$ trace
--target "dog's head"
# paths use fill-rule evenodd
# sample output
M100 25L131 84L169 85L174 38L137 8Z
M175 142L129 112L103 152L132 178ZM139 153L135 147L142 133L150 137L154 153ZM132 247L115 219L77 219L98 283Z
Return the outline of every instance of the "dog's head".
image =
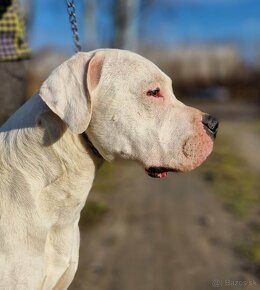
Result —
M172 83L169 77L162 72L156 65L141 56L128 51L107 49L86 53L79 53L58 67L43 84L40 91L40 95L53 112L57 114L67 125L71 131L77 134L85 133L102 156L107 160L112 160L117 157L136 160L143 165L150 176L157 177L166 176L168 171L186 171L194 169L202 163L212 151L214 139L217 131L218 123L216 119L196 109L186 106L176 99L172 90Z

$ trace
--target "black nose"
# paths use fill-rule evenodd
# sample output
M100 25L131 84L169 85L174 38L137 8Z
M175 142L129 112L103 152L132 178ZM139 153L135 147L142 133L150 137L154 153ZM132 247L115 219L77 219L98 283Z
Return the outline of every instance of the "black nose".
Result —
M219 123L217 119L214 117L210 115L204 115L202 121L202 122L204 125L207 131L216 137L217 132Z

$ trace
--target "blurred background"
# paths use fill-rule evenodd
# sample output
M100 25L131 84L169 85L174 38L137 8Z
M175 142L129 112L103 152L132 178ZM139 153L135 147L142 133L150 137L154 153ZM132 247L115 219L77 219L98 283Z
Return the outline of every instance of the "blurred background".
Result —
M69 290L177 290L238 289L260 289L260 96L260 2L255 0L75 0L80 41L84 51L104 47L129 49L137 52L153 61L173 79L173 89L177 98L189 105L194 106L219 118L220 126L214 152L199 170L184 174L172 174L164 180L152 179L145 174L144 170L134 163L121 161L103 165L82 214L81 223L81 242L79 270ZM20 0L21 6L26 21L29 43L33 52L26 81L27 98L39 89L41 83L56 66L73 54L74 47L65 1L37 0Z

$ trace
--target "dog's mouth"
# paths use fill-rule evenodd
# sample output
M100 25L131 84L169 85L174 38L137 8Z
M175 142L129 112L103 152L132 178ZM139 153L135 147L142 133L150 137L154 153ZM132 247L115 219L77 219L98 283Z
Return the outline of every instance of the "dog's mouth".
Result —
M149 168L145 168L146 173L151 177L156 178L160 178L167 177L169 172L178 172L178 170L172 168L160 167L147 167Z

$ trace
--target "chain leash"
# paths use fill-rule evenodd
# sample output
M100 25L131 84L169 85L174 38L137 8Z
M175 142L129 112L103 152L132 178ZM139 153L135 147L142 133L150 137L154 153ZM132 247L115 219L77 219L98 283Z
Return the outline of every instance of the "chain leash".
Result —
M75 52L77 52L81 51L81 47L79 39L78 29L76 16L76 12L74 0L65 0L67 4L67 13L68 11L69 20L71 25L71 29L73 34L73 39L75 47Z

